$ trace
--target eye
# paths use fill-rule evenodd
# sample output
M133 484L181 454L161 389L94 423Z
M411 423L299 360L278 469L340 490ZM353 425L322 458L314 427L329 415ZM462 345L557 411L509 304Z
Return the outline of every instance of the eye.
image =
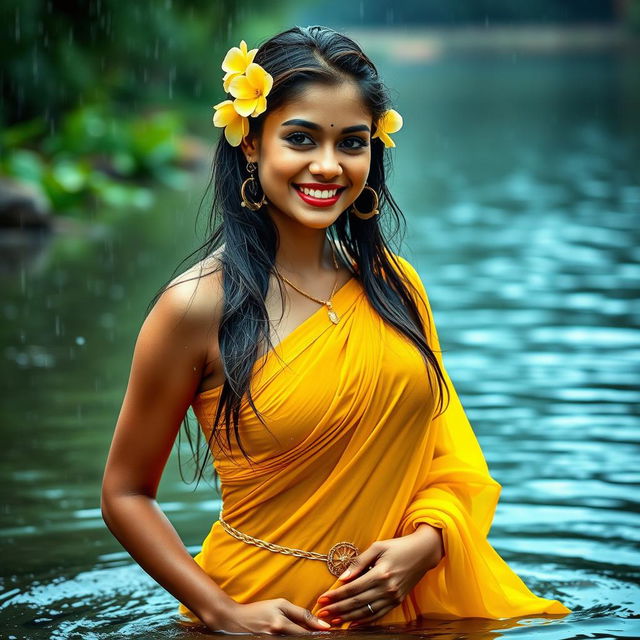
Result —
M358 144L355 146L347 146L348 149L353 149L353 150L367 147L368 143L363 140L362 138L355 136L353 137L347 138L344 142L346 143L350 141L354 141Z
M310 140L310 138L307 134L300 132L295 132L286 137L286 139L294 144L298 144L302 145L303 144L300 140L300 138L306 138ZM305 145L303 146L307 146L309 145Z
M352 136L345 139L342 144L349 150L355 150L367 147L368 143L360 137L356 136ZM302 141L305 139L310 140L312 144L313 141L308 134L301 132L294 132L286 137L285 139L295 145L300 146L311 146L310 144L306 144Z

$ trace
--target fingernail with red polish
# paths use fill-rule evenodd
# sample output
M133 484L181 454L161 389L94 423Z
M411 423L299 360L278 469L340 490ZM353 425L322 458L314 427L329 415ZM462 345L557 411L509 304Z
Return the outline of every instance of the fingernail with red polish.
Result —
M322 605L327 603L331 600L327 597L322 597L317 600L318 604Z

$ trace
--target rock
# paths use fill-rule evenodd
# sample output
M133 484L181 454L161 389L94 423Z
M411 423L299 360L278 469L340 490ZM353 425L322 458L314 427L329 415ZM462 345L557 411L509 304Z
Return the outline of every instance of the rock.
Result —
M0 177L0 228L48 228L51 224L51 214L49 204L45 196L35 187L27 183L17 181L7 177Z

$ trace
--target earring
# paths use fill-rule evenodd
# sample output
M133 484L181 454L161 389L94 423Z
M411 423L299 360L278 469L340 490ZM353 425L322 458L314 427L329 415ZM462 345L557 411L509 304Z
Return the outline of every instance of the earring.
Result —
M259 202L250 201L246 196L246 189L250 182L251 184L249 188L252 193L256 195L257 189L257 181L253 174L256 169L256 163L249 161L246 166L246 169L250 174L249 178L245 179L241 187L241 206L248 208L253 211L259 210L263 205L268 203L264 192L262 198Z
M349 210L360 219L365 220L372 218L374 216L379 214L378 206L379 202L379 198L377 192L371 186L365 185L364 189L369 189L372 193L374 202L371 211L362 213L364 212L359 211L355 205L355 201Z

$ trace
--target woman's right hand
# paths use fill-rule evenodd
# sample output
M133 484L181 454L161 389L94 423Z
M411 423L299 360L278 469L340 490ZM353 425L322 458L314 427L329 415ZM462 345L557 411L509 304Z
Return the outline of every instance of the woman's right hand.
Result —
M206 624L211 630L230 633L263 633L275 635L290 635L309 634L318 630L326 631L331 628L329 624L313 615L310 610L293 604L284 598L278 598L245 604L235 603L229 608L225 608L224 612L218 612L214 622Z

